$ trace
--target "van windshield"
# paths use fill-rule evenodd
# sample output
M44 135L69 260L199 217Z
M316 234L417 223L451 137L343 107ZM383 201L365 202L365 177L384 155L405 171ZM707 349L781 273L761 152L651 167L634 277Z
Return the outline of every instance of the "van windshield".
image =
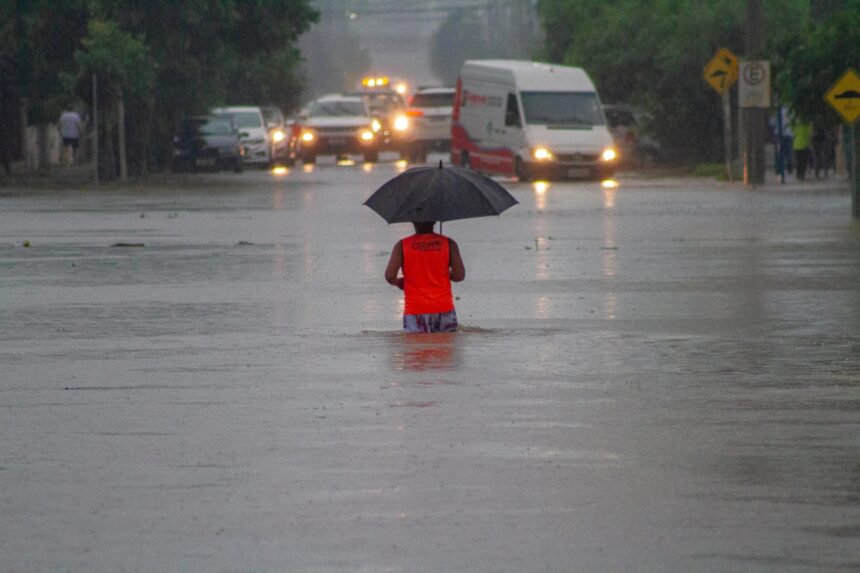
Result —
M605 121L595 92L521 92L521 97L526 123L560 127L569 126L573 127L603 125Z

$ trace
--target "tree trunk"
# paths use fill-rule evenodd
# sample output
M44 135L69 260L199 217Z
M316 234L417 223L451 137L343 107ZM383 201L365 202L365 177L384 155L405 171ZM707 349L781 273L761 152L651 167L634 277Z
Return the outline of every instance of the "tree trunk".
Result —
M125 109L123 91L120 89L118 94L117 109L117 123L119 163L119 168L120 180L125 183L128 179L128 171L126 153L126 140L125 117Z
M38 127L37 137L38 145L38 170L50 170L50 124L40 124Z

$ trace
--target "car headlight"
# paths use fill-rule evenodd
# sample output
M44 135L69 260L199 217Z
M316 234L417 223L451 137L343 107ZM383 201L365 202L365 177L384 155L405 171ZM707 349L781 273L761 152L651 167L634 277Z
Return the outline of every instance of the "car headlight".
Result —
M279 130L275 130L272 134L272 138L274 142L280 142L284 140L285 138L285 134L282 130L278 129Z
M615 160L619 156L614 148L609 147L604 150L601 155L602 160L607 162Z
M360 136L361 140L365 142L369 142L373 140L374 139L374 135L372 131L368 130L365 130L361 132Z
M316 135L311 131L306 131L302 132L301 137L302 141L306 143L311 143L316 139Z
M372 126L372 131L375 133L380 131L382 127L381 123L377 119L373 119L371 126Z
M395 119L393 126L395 130L400 131L406 131L409 127L409 121L406 115L398 115Z
M549 161L553 159L553 155L549 149L544 147L538 147L533 150L532 154L535 159L539 161Z

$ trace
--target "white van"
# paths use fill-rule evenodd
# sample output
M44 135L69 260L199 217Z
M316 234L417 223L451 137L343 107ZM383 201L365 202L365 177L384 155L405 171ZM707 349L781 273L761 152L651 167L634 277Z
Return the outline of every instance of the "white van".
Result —
M617 168L618 158L595 87L584 70L572 67L515 60L469 60L464 63L457 85L452 121L451 162L483 172L515 176L523 180L542 178L603 178L611 176Z

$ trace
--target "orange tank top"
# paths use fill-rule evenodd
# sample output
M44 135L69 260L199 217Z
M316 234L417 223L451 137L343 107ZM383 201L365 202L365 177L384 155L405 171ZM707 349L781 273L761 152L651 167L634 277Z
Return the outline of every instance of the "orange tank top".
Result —
M450 255L448 238L440 234L430 233L413 235L402 240L405 305L404 314L429 314L447 312L454 309L450 278Z

